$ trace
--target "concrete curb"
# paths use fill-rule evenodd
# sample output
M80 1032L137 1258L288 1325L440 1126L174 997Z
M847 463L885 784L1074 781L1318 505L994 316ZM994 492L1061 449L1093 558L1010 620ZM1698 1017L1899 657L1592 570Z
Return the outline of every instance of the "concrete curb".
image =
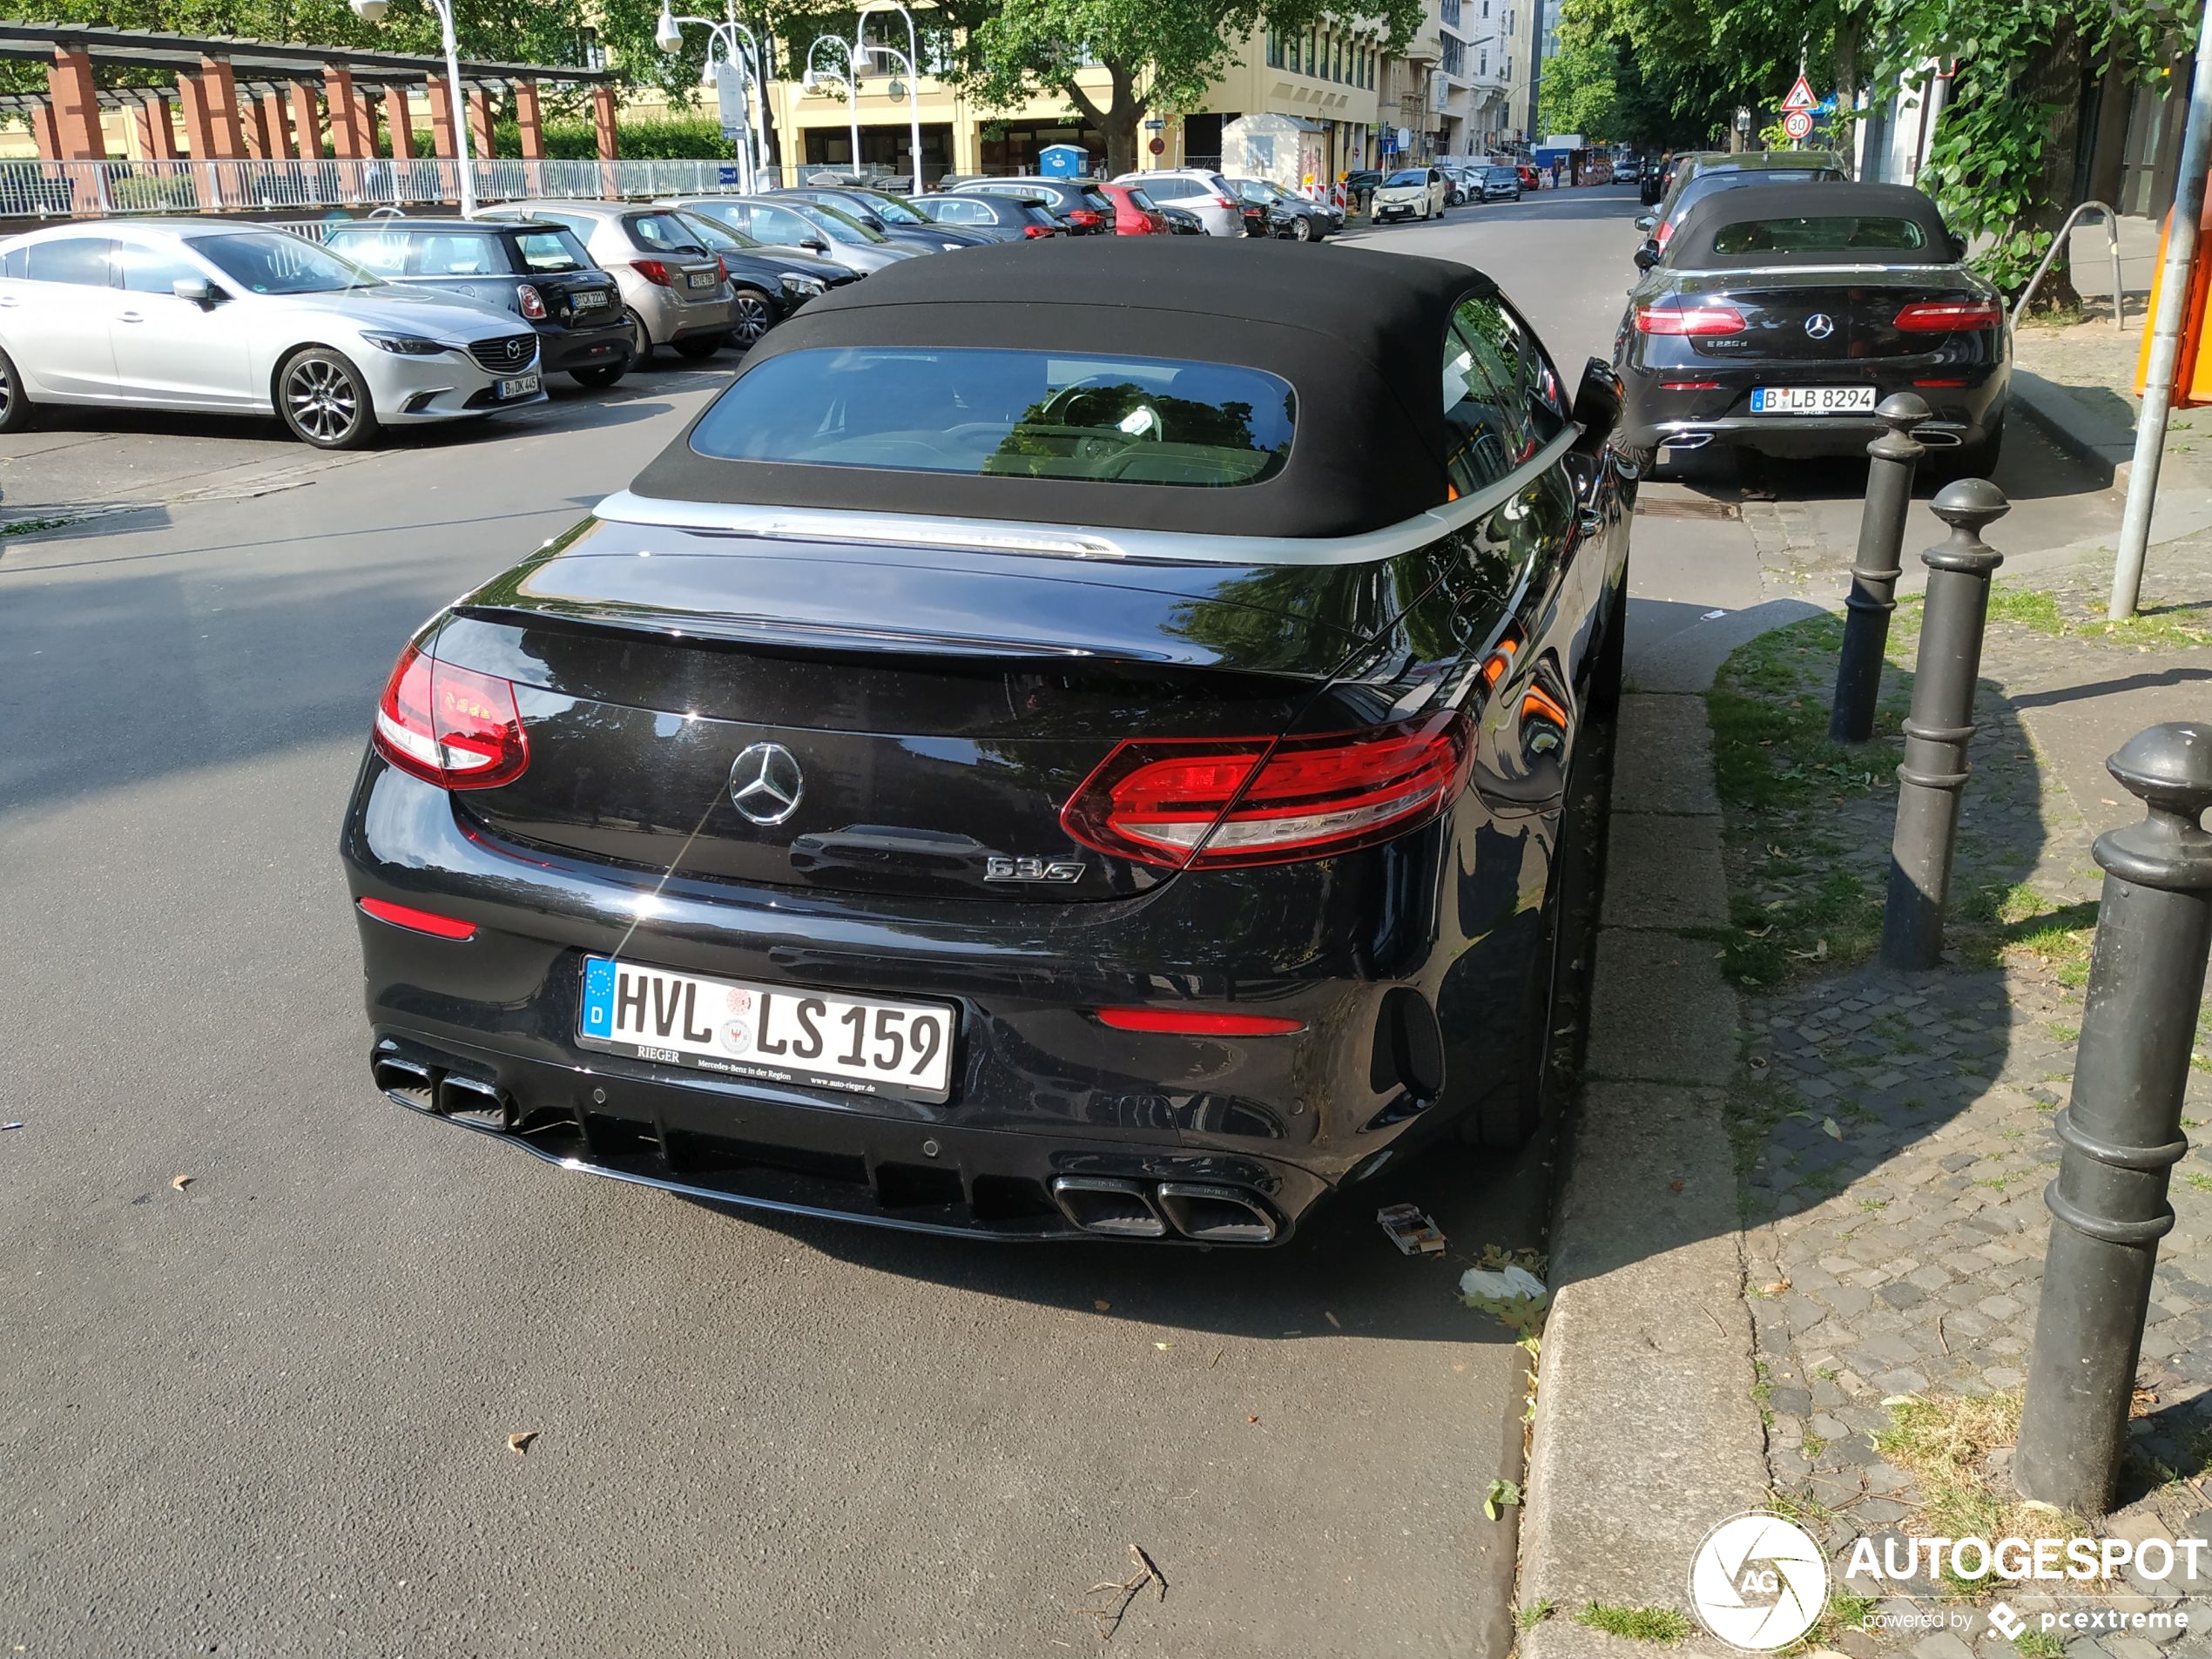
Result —
M2086 464L2105 484L2125 489L2131 476L2134 430L2079 401L2069 389L2033 373L2016 367L2012 374L2011 395L2022 414L2067 453Z
M1521 1637L1523 1659L1625 1659L1649 1649L1573 1622L1589 1602L1687 1611L1690 1550L1710 1525L1767 1499L1764 1433L1752 1391L1753 1328L1744 1299L1735 1163L1723 1110L1737 1047L1737 1008L1709 941L1686 931L1725 924L1727 906L1703 691L1725 657L1745 641L1820 609L1792 599L1758 606L1692 626L1642 655L1622 710L1610 840L1615 851L1597 942L1585 1090L1567 1137L1552 1236L1552 1302L1541 1354L1537 1413L1521 1519L1521 1607L1550 1602L1553 1612ZM1701 1637L1688 1651L1720 1653Z

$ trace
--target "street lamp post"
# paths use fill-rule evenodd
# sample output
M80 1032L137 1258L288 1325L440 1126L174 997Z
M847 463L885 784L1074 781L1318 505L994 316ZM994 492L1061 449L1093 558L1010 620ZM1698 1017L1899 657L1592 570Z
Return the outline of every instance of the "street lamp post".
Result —
M664 53L673 54L681 48L683 25L703 27L711 32L705 66L706 78L713 78L714 47L719 45L725 60L738 69L748 102L744 188L749 192L757 186L757 175L764 164L766 147L766 67L763 44L736 15L735 0L725 0L725 17L720 23L706 17L674 15L664 3L656 26L655 42Z
M851 168L857 177L860 167L858 102L861 82L852 44L840 37L820 36L811 44L802 84L810 91L822 80L832 80L845 87L848 114ZM843 72L833 68L817 70L813 59L824 45L834 47L846 54L846 69Z
M430 0L441 21L459 173L458 193L462 216L472 217L477 206L473 172L466 98L459 67L455 21L450 0ZM374 25L382 21L388 9L388 0L350 0L351 10L363 21Z
M896 61L900 57L894 48L883 45L867 47L863 37L867 19L872 12L887 10L898 12L905 21L909 35L909 48L904 58L909 107L910 130L911 195L918 197L923 192L920 125L918 33L913 14L897 0L865 0L856 17L854 44L860 51L873 51Z

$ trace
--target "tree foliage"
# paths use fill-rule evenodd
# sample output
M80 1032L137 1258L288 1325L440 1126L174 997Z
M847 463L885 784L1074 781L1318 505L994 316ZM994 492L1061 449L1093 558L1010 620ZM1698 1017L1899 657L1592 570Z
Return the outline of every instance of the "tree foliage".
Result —
M1622 108L1617 66L1609 105L1602 91L1605 48L1634 70L1681 128L1701 136L1722 133L1737 105L1770 111L1802 63L1817 90L1873 90L1925 83L1932 59L1956 58L1959 69L1919 181L1936 197L1952 226L1979 241L1976 262L2004 287L2022 287L2070 205L2080 91L2086 77L2117 83L2157 77L2187 41L2194 14L2178 0L1565 0L1561 28L1563 46L1578 56L1572 89L1603 111ZM1633 130L1611 136L1649 138Z
M1196 108L1211 81L1230 64L1257 27L1295 33L1327 20L1378 26L1392 47L1403 48L1425 15L1421 0L1372 0L1357 11L1332 10L1317 0L999 0L976 8L958 75L985 107L1008 110L1039 94L1059 96L1107 137L1109 170L1120 172L1135 167L1138 125L1146 113ZM1104 71L1108 83L1103 101L1083 82L1082 71L1090 67Z

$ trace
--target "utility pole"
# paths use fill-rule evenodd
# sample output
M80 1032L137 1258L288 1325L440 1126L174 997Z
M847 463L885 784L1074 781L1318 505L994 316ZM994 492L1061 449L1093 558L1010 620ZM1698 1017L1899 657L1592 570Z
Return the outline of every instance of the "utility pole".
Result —
M2107 613L2109 620L2121 621L2134 616L2138 604L2171 401L2171 386L2185 319L2206 194L2208 165L2212 165L2212 0L2209 0L2201 20L2191 96L2185 127L2175 202L2170 220L2129 482ZM2122 296L2114 295L2116 312Z

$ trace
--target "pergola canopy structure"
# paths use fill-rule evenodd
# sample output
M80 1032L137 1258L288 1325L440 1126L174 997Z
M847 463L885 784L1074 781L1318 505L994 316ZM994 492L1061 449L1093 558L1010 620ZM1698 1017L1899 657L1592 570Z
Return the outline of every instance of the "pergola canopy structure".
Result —
M442 57L351 48L77 25L0 22L0 57L47 63L48 96L0 98L0 111L29 115L41 157L59 161L106 158L101 111L133 109L141 147L150 159L170 159L182 153L168 106L172 97L184 107L188 151L196 161L320 156L325 111L333 149L341 159L366 158L375 155L376 95L381 92L394 156L413 154L407 97L419 85L428 90L435 154L457 155L452 97ZM513 90L525 158L545 154L537 86L545 82L590 89L600 156L615 157L615 87L612 71L598 68L463 61L460 65L471 137L480 156L491 151L490 94ZM174 84L102 89L92 74L94 64L131 71L173 71Z

